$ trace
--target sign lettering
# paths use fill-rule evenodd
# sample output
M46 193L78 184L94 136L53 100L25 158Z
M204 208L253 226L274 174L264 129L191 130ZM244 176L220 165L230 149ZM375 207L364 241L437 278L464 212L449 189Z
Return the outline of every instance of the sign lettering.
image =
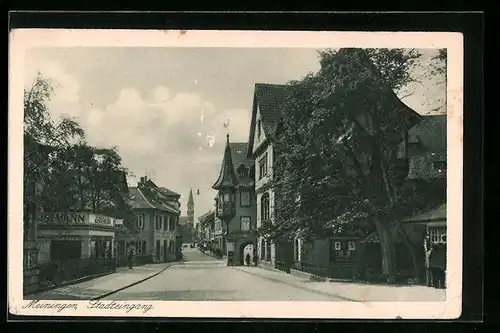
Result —
M45 224L79 224L86 223L86 215L82 213L45 213L40 215L40 223Z
M100 215L96 215L95 219L95 223L98 224L111 225L112 223L112 222L111 218L106 216Z

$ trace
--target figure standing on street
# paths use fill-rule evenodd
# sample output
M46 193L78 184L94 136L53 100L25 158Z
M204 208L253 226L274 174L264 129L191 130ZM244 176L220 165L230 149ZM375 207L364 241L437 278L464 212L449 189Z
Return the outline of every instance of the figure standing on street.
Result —
M133 265L134 253L133 248L130 248L128 255L128 267L129 269L133 269Z
M426 279L426 286L433 287L434 285L434 281L433 270L430 266L430 258L432 254L433 250L429 237L427 236L424 240L425 259Z
M247 253L246 258L246 265L249 266L250 266L251 258L249 253Z

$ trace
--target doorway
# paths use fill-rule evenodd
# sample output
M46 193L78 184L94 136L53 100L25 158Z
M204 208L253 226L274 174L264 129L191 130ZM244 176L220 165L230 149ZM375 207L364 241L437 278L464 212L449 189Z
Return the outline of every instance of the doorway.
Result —
M167 240L164 240L163 243L163 256L164 262L168 262L168 249Z
M254 251L255 245L250 242L246 242L241 245L240 250L240 265L247 265L247 254L250 258L248 266L252 266L254 262L254 255L255 255Z

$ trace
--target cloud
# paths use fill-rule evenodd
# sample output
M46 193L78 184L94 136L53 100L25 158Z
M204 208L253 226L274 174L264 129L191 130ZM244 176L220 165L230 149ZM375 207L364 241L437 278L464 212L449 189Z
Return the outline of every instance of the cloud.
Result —
M222 158L227 130L223 125L230 118L231 141L247 141L250 116L247 109L236 109L218 110L215 105L196 92L178 92L173 95L168 87L159 86L142 95L137 90L129 87L121 90L117 95L115 101L103 108L93 108L85 111L80 118L87 135L89 143L102 147L117 147L125 165L136 176L128 181L134 185L138 178L145 175L146 171L155 171L155 181L159 184L180 193L186 192L181 199L184 208L190 186L194 191L200 190L200 194L197 198L199 211L197 213L202 214L212 206L214 192L211 187L218 174ZM215 136L215 143L210 148L208 139Z
M67 115L73 117L78 117L80 113L80 109L78 103L80 100L80 85L75 77L66 72L62 66L55 62L47 62L42 61L29 63L25 71L25 86L29 88L36 78L37 72L41 73L43 77L51 81L54 92L48 104L53 119L57 120L62 115Z

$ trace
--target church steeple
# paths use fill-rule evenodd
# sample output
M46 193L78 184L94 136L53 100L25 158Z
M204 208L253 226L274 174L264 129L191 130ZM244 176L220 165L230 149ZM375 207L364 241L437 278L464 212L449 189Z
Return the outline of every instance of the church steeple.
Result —
M194 205L194 201L192 192L192 188L190 188L190 191L187 204L187 214L189 222L194 225L194 211L195 213Z

